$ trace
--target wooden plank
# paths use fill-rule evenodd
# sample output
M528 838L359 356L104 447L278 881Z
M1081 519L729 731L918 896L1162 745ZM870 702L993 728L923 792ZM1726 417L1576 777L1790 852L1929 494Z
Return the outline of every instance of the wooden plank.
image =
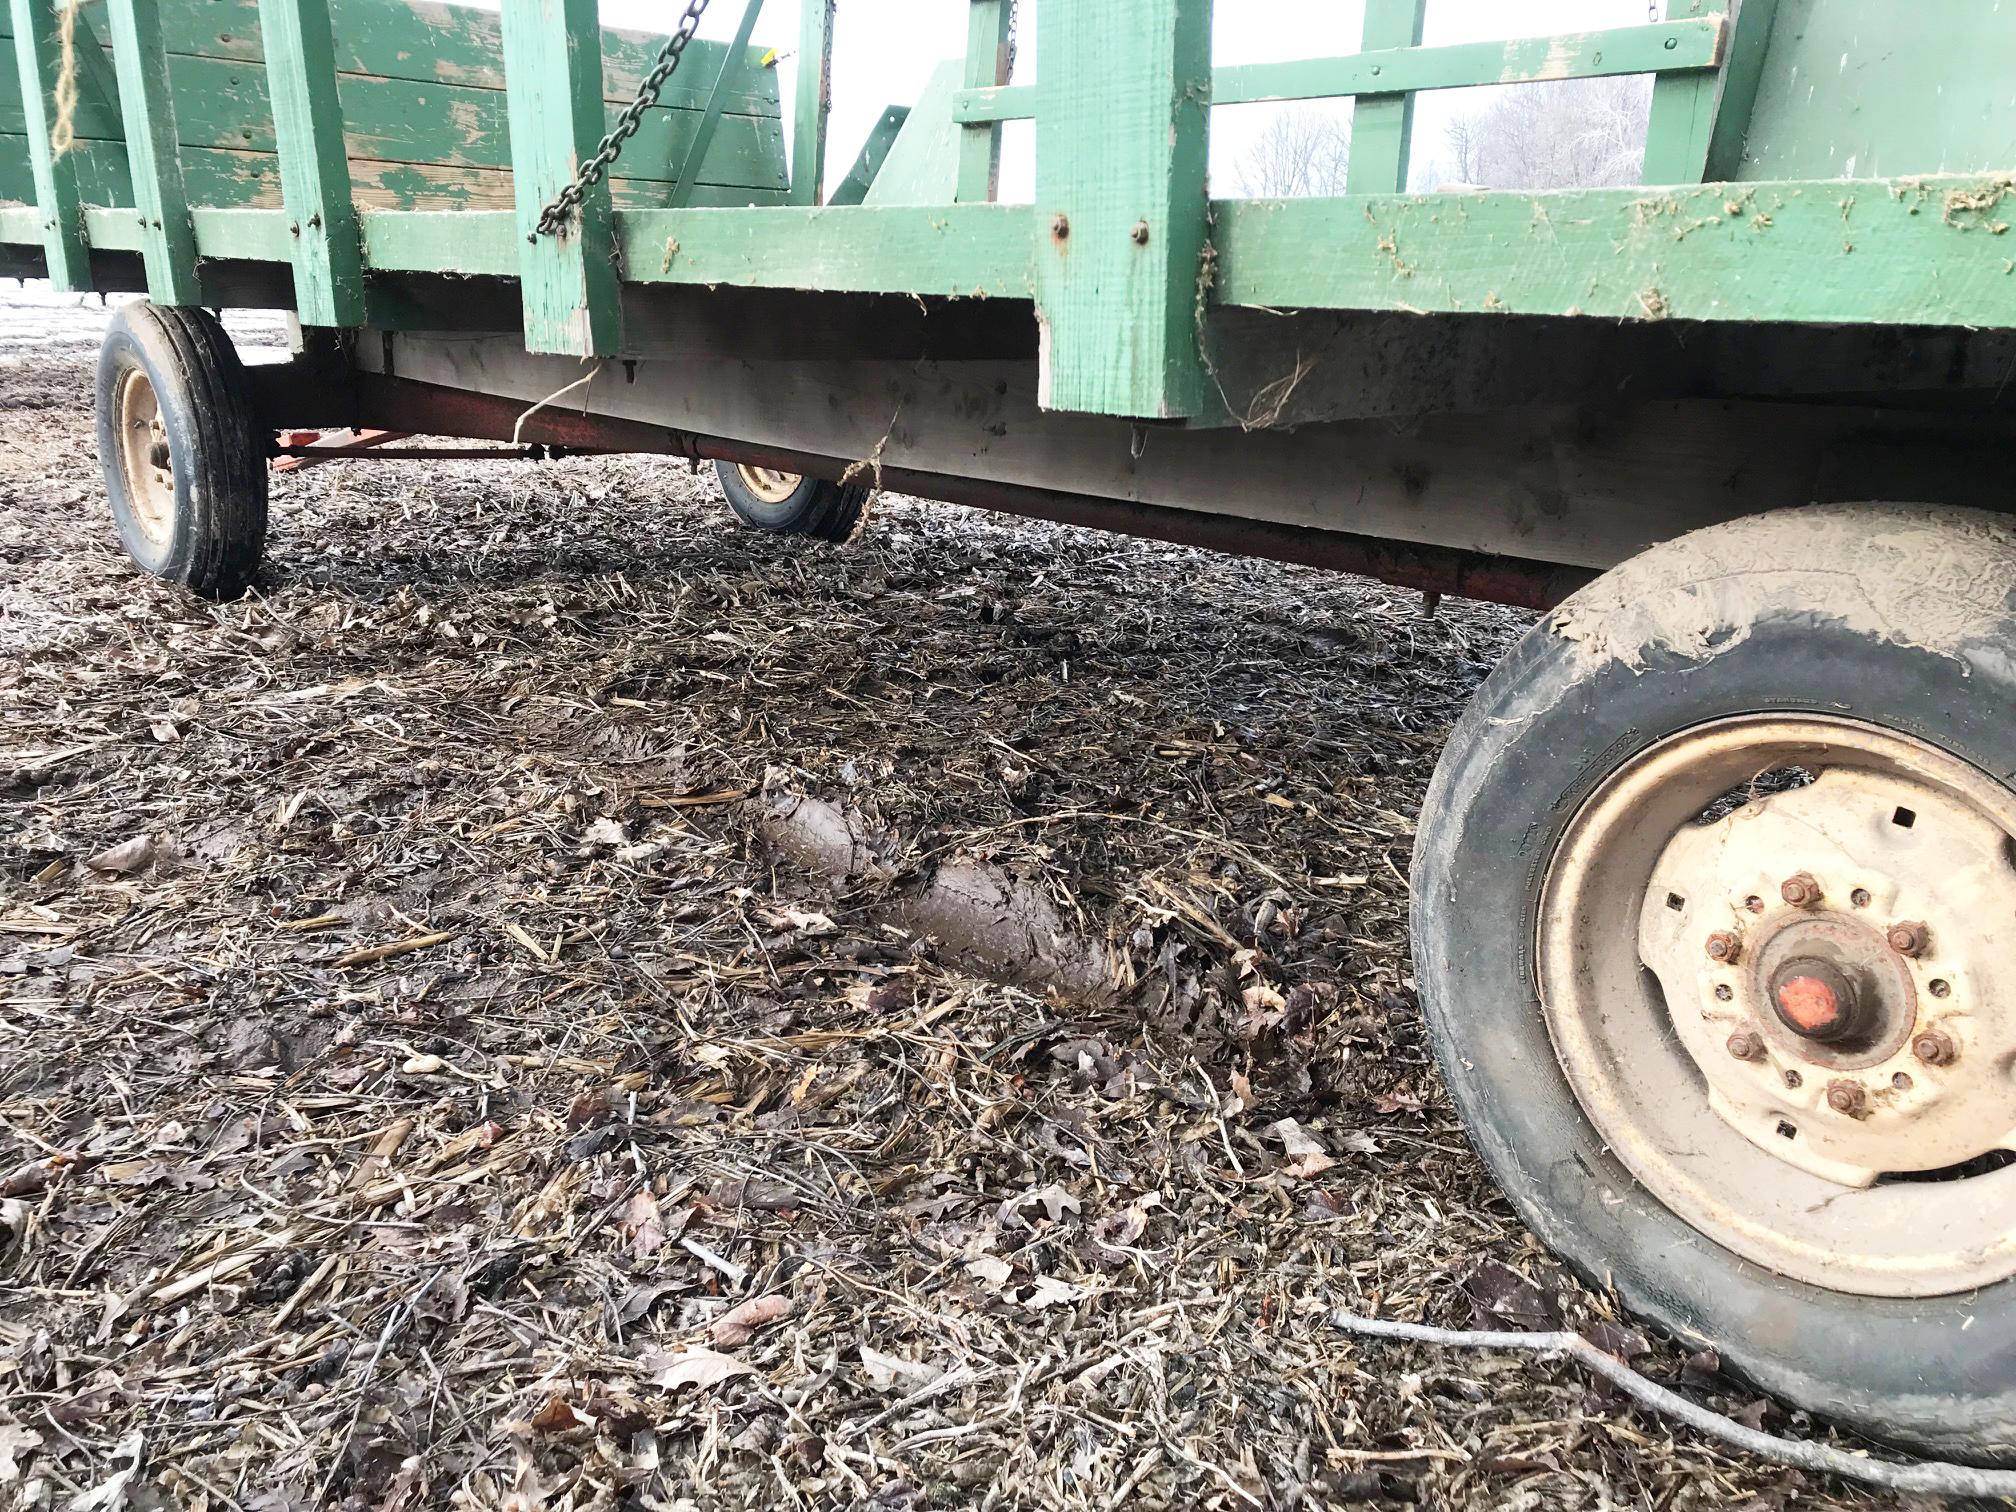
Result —
M178 137L157 0L109 0L112 42L135 204L134 216L141 229L148 294L155 303L169 306L201 302L196 250L178 151Z
M1893 180L1779 182L1648 191L1634 188L1547 193L1462 193L1275 201L1220 201L1215 207L1219 302L1259 307L1571 315L1617 320L1774 321L2009 328L2016 305L2016 258L2002 229L2011 219L2006 175Z
M338 75L337 84L349 157L368 161L492 167L510 166L507 103L502 91ZM169 66L181 145L270 152L277 149L266 67L262 65L170 55ZM699 182L705 184L782 190L787 186L781 121L771 117L724 115ZM697 110L648 109L617 167L622 177L671 181L686 155L701 117ZM116 117L87 103L78 112L78 136L89 139L119 140ZM614 125L621 108L604 105L605 130ZM20 129L0 107L0 131Z
M1046 408L1138 417L1179 418L1204 409L1206 380L1197 329L1208 212L1206 189L1212 5L1209 0L1105 0L1047 10L1037 36L1044 103L1037 121L1035 213L1037 314L1042 336L1038 396Z
M1414 103L1412 93L1357 96L1353 110L1351 141L1347 170L1347 190L1352 193L1404 192L1410 155ZM1366 0L1361 49L1368 51L1419 46L1428 0Z
M899 135L910 113L907 105L888 106L870 132L849 172L829 197L828 204L834 206L857 206L862 204L889 151Z
M828 124L831 107L831 58L836 0L800 0L800 25L796 97L792 120L792 137L790 199L793 204L812 206L820 202L823 190Z
M351 159L353 199L361 207L430 211L511 208L516 201L509 169L380 162ZM181 153L185 190L191 204L246 209L278 208L284 202L277 155L184 146ZM75 147L81 198L86 205L115 206L133 203L124 147L113 143L85 141ZM24 137L0 135L0 197L34 198ZM696 207L785 203L784 191L702 185L693 193ZM612 187L613 204L638 208L662 208L668 203L669 182L617 178Z
M289 212L298 319L308 326L350 326L362 323L366 309L358 228L333 61L333 44L327 0L266 0L261 15L285 209Z
M674 207L688 204L690 187L696 183L719 124L730 89L742 70L753 30L762 6L762 0L746 0L734 42L722 60L707 101L701 121L674 182L671 198Z
M425 83L503 90L505 82L500 16L495 8L404 0L331 0L338 72ZM263 58L258 0L176 0L161 6L169 53L256 63ZM655 61L664 33L604 28L601 37L603 99L619 106L628 104ZM701 109L725 48L721 42L698 38L689 48L686 61L697 72L668 81L660 103L671 108ZM729 107L731 113L780 117L781 108L775 72L753 67L743 77L743 89Z
M1983 3L1904 6L1897 0L1779 0L1742 158L1721 164L1714 175L1750 180L1901 177L1909 174L2006 170L2016 163L2016 120L2007 61L2016 55L2016 5ZM1740 58L1732 51L1725 91L1735 91ZM1753 12L1748 0L1737 13L1737 23L1747 35Z
M906 293L952 297L1029 297L1031 280L1027 206L977 205L964 206L776 208L729 210L618 211L617 236L627 277L635 281L859 292Z
M36 208L51 286L62 292L83 292L93 288L75 161L71 155L57 156L53 149L54 95L62 64L58 17L50 0L11 0L10 7Z
M1730 19L1732 29L1723 70L1720 97L1703 172L1705 181L1726 181L1740 177L1751 125L1780 0L1741 0Z
M614 354L619 340L620 288L614 256L610 193L606 178L586 189L582 202L554 235L538 230L542 211L596 151L603 119L596 0L503 0L502 17L517 224L526 349L591 357Z
M1344 56L1217 67L1213 74L1213 105L1346 97L1397 91L1421 91L1567 79L1711 69L1721 62L1725 29L1720 17L1488 42L1382 49ZM1038 86L968 87L955 100L954 118L962 124L1034 118Z
M1719 72L1712 74L1692 74L1659 78L1654 87L1641 182L1655 186L1697 184L1703 181L1713 140L1723 81ZM1734 0L1668 0L1668 17L1727 17Z
M946 60L933 71L869 183L863 202L869 205L950 204L957 196L965 131L951 124L951 99L959 89L963 66L961 60Z
M970 0L967 45L960 82L963 88L1007 86L1011 66L1010 39L1014 16L1014 0ZM956 199L962 202L991 201L997 193L1001 136L998 122L962 124L959 135Z

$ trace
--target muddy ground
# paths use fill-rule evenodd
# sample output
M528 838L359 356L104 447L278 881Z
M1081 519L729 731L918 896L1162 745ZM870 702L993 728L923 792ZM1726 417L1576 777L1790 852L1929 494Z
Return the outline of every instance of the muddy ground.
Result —
M1410 824L1450 720L1525 618L1312 572L885 498L856 544L814 548L732 528L711 478L659 459L331 466L276 479L271 565L252 598L212 607L136 575L114 546L91 446L88 384L101 312L15 293L0 310L0 1171L0 1507L941 1507L1848 1507L1888 1502L1720 1452L1533 1356L1461 1356L1352 1341L1325 1323L1336 1306L1440 1323L1579 1327L1706 1402L1799 1435L1818 1431L1629 1323L1547 1260L1490 1185L1438 1086L1406 963ZM911 901L946 867L1031 891L1069 934L1017 962L921 928ZM877 853L848 883L795 868L764 829L806 795L844 812ZM1044 991L1077 949L1127 975L1124 993Z

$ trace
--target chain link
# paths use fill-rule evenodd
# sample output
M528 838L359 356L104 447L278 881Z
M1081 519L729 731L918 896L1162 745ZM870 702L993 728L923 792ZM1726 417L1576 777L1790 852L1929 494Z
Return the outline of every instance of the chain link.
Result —
M640 129L644 112L656 104L663 87L678 67L685 49L692 40L710 0L689 0L677 27L661 48L655 65L641 82L634 100L623 110L614 126L602 139L594 155L581 166L573 182L563 188L541 212L536 228L539 234L557 234L583 201L587 190L600 181L619 156L625 143Z

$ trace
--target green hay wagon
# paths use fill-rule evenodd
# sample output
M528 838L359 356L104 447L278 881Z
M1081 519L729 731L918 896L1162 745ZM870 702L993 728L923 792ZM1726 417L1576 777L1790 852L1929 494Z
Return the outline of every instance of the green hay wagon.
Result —
M734 45L685 40L600 31L594 0L503 0L501 14L416 0L9 0L0 95L0 268L72 290L145 290L115 318L100 361L98 435L115 521L142 567L219 597L250 583L263 545L270 459L421 434L714 459L743 518L771 529L844 537L868 483L1001 510L1318 564L1546 610L1453 735L1423 817L1414 875L1417 979L1448 1083L1484 1156L1535 1232L1622 1300L1795 1402L1896 1441L1977 1461L2016 1458L2016 787L2016 538L2007 479L2016 357L2015 8L1973 0L1671 0L1664 17L1603 32L1422 47L1423 0L1370 0L1360 54L1214 67L1210 0L1041 0L1033 82L1010 83L1011 5L970 0L970 47L880 125L828 203L821 203L832 0L803 6L800 83L788 112L745 5ZM1618 74L1653 75L1643 188L1408 192L1418 91ZM1323 199L1213 199L1205 170L1213 105L1353 98L1348 193ZM251 382L210 309L292 310L297 355ZM998 200L1001 123L1034 120L1034 204Z

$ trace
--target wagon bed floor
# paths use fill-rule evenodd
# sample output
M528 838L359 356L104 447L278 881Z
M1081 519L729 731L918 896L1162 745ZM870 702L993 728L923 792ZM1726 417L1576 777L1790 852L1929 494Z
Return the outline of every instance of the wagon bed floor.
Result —
M935 1505L1295 1507L1400 1495L1434 1507L1874 1505L1681 1439L1554 1363L1361 1345L1325 1326L1333 1305L1453 1325L1576 1326L1726 1410L1762 1409L1703 1358L1645 1340L1545 1257L1487 1182L1439 1088L1408 979L1404 908L1410 820L1458 704L1524 621L1316 573L889 499L854 546L816 550L731 528L710 477L662 460L331 466L276 479L274 559L255 598L213 609L135 575L105 522L88 421L97 311L9 295L0 367L0 1177L15 1180L0 1241L0 1504L41 1475L59 1506L135 1462L127 1505L304 1506L326 1482L354 1507L667 1505ZM950 856L1041 890L1074 931L1123 958L1141 985L1101 1007L962 973L891 922L890 900ZM823 798L892 840L897 874L837 883L792 869L758 837L778 793Z

